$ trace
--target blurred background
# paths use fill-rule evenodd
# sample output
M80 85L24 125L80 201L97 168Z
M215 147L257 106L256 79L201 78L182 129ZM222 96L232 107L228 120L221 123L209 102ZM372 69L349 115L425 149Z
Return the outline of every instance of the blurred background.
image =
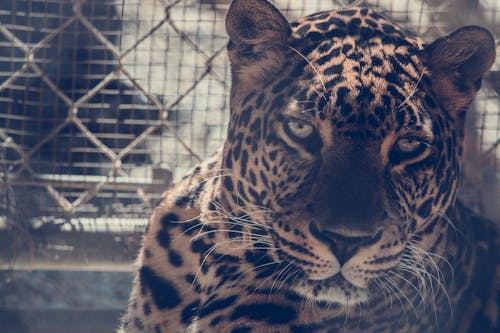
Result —
M125 308L133 276L131 266L150 212L161 193L190 167L216 150L224 140L228 118L229 71L225 48L227 40L223 23L229 0L1 0L0 5L0 332L113 332ZM460 196L474 210L498 222L500 217L500 64L497 60L468 116L464 172ZM377 1L321 0L281 0L272 2L291 20L321 10L363 5L375 7L421 35L428 42L464 24L478 24L488 28L500 38L500 2L493 0L384 0Z

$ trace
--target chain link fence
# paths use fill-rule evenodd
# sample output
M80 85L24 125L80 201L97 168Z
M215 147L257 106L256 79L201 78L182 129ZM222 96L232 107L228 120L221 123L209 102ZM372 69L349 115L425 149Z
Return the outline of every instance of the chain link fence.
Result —
M80 240L88 236L86 232L104 231L110 235L139 231L144 227L148 213L166 187L194 164L212 153L224 140L228 117L229 71L225 48L227 40L223 20L230 1L225 0L5 0L0 2L0 183L1 231L8 231L9 255L42 243L44 251L56 251L59 258L68 252L68 261L73 260L75 245L67 239ZM275 4L290 20L316 11L348 6L369 5L379 9L430 41L464 24L481 24L500 37L500 2L493 0L410 0L405 1L277 0ZM468 119L465 173L461 196L476 210L498 220L500 201L499 171L500 149L500 72L498 63L489 75ZM138 241L129 241L125 236L116 240L127 260L132 257ZM89 249L106 241L100 238L85 241L79 246ZM50 238L55 231L65 231L63 243ZM100 250L90 256L87 251L82 260L90 262L101 254Z
M165 188L198 161L208 156L220 146L226 135L230 82L228 62L225 51L227 39L223 22L230 0L1 0L0 5L0 296L0 321L5 332L109 332L116 328L120 314L125 309L132 278L130 271L149 213ZM464 24L478 24L488 28L500 38L500 2L495 0L277 0L273 3L291 20L319 10L362 5L372 5L430 41ZM464 174L460 195L474 210L500 221L500 66L498 62L488 75L467 119Z

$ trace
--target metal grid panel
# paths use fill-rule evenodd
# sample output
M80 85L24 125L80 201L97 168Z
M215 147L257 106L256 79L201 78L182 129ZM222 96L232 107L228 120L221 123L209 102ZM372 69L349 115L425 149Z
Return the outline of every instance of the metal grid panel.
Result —
M30 216L99 216L144 217L155 200L172 178L177 178L196 162L212 153L223 142L228 114L229 73L225 49L224 17L229 1L221 0L73 0L8 0L0 2L0 116L1 164L3 179L3 206L8 212L14 202L18 210L28 207L34 212ZM429 41L461 25L474 23L486 26L500 37L500 4L494 0L470 1L434 0L378 1L334 1L280 0L273 2L291 19L320 10L359 5L375 6L417 32ZM498 217L498 161L500 157L500 106L497 92L500 88L498 71L492 71L469 119L465 191L463 196L479 210Z

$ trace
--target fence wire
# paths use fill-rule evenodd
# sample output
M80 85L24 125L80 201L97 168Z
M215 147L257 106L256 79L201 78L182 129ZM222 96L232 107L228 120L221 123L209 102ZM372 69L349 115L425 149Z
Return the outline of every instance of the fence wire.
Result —
M230 1L224 0L6 0L0 2L0 140L1 208L5 217L40 227L50 220L65 219L55 226L73 229L123 231L145 223L145 217L161 193L172 180L178 178L193 164L211 154L224 140L228 117L229 71L225 50L227 40L223 20ZM496 37L500 36L500 2L493 0L415 0L341 1L282 0L273 2L291 19L320 10L365 5L378 8L430 41L464 24L480 24L490 29ZM465 172L466 178L462 187L462 197L477 210L494 218L499 218L500 101L498 96L500 76L499 63L485 80L485 88L479 96L468 119Z

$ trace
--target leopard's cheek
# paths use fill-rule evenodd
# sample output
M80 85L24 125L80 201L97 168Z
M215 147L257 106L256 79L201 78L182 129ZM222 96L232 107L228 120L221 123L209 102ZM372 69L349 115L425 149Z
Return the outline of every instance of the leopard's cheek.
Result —
M342 266L341 273L349 282L358 287L363 288L368 288L370 281L382 278L387 275L390 270L396 266L404 255L407 242L407 235L402 228L394 226L388 226L382 233L378 241L370 245L360 248L353 257L352 257Z
M429 169L425 169L414 173L412 177L397 174L393 175L390 185L385 188L390 204L387 211L391 219L407 233L406 238L410 238L425 229L431 221L447 209L451 201L455 200L454 196L443 196L441 191L439 182L436 177L436 173ZM456 185L454 181L450 181L450 187L455 188ZM412 191L407 190L412 187Z

